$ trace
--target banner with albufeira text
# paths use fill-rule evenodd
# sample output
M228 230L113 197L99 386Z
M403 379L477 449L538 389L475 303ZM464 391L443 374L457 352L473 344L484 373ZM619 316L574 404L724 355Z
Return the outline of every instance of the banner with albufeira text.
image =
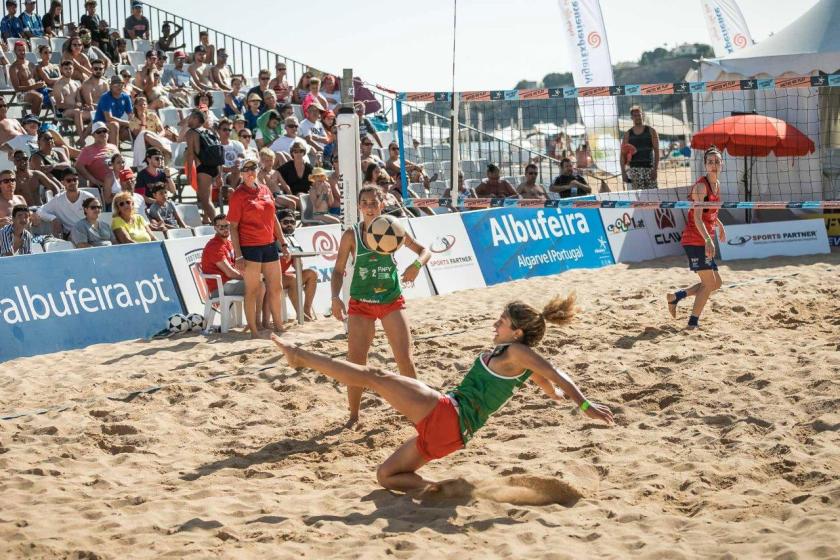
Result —
M723 57L750 46L754 43L745 20L736 0L701 0L702 9L711 40L716 56Z
M599 0L559 0L563 21L563 31L572 68L575 88L597 86L609 87L614 84L611 60L605 27ZM577 99L594 163L600 168L617 175L620 171L619 156L620 141L616 100L612 97L592 97L584 96Z

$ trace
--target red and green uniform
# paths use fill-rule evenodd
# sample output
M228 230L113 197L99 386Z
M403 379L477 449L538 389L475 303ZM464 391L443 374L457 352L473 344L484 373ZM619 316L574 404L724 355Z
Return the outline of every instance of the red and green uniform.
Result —
M395 259L392 254L381 254L371 250L365 245L361 231L362 224L358 224L354 226L356 238L356 253L353 274L350 287L350 298L359 302L377 304L387 304L395 301L402 295L399 275Z
M472 367L458 386L448 394L458 402L459 423L462 439L464 443L473 437L474 433L486 423L487 419L510 399L515 391L525 383L532 374L531 370L526 370L520 375L516 377L505 377L497 374L488 367L479 354Z

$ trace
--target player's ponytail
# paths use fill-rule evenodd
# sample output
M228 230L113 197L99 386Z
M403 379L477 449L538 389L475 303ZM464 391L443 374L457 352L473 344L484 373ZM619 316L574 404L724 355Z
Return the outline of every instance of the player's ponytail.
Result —
M510 319L512 328L522 330L523 334L521 342L530 347L537 345L544 336L547 322L558 325L564 325L571 321L575 314L575 295L571 294L565 297L556 296L545 306L542 312L524 302L516 301L509 303L506 307L505 312Z
M573 292L564 297L560 296L555 296L544 308L542 312L543 318L549 323L561 326L569 323L574 317L577 311L575 306L576 300L576 294Z

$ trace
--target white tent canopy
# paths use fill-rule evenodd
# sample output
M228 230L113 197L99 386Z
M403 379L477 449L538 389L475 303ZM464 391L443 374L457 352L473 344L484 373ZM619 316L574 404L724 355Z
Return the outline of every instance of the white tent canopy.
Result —
M690 127L678 119L669 115L653 112L644 112L644 123L654 128L660 136L665 136L682 137L691 135ZM633 123L629 116L619 118L618 122L619 129L622 133L632 127Z

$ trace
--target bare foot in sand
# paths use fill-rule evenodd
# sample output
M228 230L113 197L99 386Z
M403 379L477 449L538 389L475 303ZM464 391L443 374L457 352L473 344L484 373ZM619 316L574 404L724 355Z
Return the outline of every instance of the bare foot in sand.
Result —
M298 353L298 350L295 346L285 343L280 337L273 333L270 334L270 339L283 353L287 361L288 365L294 369L297 369L304 366Z
M363 425L360 421L358 415L354 415L356 416L351 416L345 423L343 428L354 431L360 431L363 429Z
M669 293L666 297L667 302L668 306L668 310L672 318L676 318L676 313L678 300L676 299L676 295Z

